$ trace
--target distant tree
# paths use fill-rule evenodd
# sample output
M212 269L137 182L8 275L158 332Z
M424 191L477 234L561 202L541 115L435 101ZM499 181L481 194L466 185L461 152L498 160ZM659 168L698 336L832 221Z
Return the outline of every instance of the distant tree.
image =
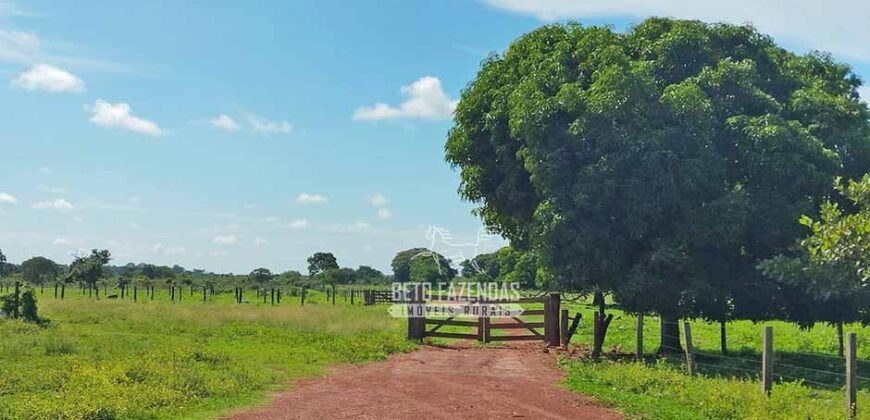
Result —
M254 270L249 274L249 278L260 287L262 287L266 284L270 282L274 277L270 270L266 268L259 268Z
M107 250L101 250L93 249L90 255L76 257L70 266L70 270L67 277L74 282L83 282L95 287L97 282L103 277L103 268L111 259L111 253Z
M385 278L384 274L380 271L369 266L359 266L356 271L356 283L365 284L378 284L383 282Z
M413 248L399 252L392 260L391 265L394 275L394 280L398 282L406 282L410 280L410 271L412 259L420 255L424 255L430 251L425 248Z
M473 279L483 281L494 281L500 276L500 266L497 253L478 254L472 259L460 262L460 271L462 276L469 279Z
M412 248L398 253L392 260L391 265L394 275L394 281L401 282L406 282L410 280L417 281L424 281L418 278L432 278L437 277L441 279L440 281L447 281L452 279L459 273L452 266L450 260L446 259L443 255L425 248ZM422 261L417 266L417 279L412 274L412 269L416 260ZM423 275L423 273L431 270L439 274L437 276L429 275Z
M44 257L34 257L24 261L21 265L21 269L23 280L32 284L43 284L55 280L60 273L60 267L53 261Z
M336 258L332 253L326 252L317 252L307 259L309 274L312 277L320 273L323 273L329 270L339 268Z

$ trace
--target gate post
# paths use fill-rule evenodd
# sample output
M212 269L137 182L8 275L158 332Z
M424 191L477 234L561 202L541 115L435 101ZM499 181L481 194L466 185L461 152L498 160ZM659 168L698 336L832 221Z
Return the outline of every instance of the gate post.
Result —
M424 292L422 284L419 284L415 286L414 292L408 304L411 309L418 305L423 306L423 313L418 317L413 313L409 314L408 321L408 339L419 341L422 341L425 335L425 301L423 293Z
M559 319L561 295L558 293L551 293L545 305L545 321L546 329L550 334L545 334L548 346L553 347L558 347L560 344L560 334Z

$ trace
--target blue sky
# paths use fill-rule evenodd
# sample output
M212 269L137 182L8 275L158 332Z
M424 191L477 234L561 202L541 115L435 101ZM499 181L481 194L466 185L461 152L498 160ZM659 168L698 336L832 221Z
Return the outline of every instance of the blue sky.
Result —
M785 10L772 1L730 3L729 9L701 1L689 8L672 1L572 1L466 0L347 2L327 1L261 2L176 1L128 2L0 2L0 227L0 247L14 263L39 254L67 263L73 253L92 248L110 248L117 263L145 261L218 271L247 272L261 265L277 271L305 268L305 259L315 251L333 251L342 266L371 265L386 271L395 252L413 246L429 246L427 227L434 224L451 230L454 242L475 243L480 224L456 193L459 177L443 161L443 147L452 109L463 86L474 77L481 59L490 51L502 51L514 38L547 22L572 18L587 24L612 24L620 30L650 14L738 22L750 21L793 50L825 49L853 65L859 75L870 75L870 9L860 2L843 2L816 9L811 2ZM489 239L478 251L491 251L504 243ZM844 17L827 10L853 10Z

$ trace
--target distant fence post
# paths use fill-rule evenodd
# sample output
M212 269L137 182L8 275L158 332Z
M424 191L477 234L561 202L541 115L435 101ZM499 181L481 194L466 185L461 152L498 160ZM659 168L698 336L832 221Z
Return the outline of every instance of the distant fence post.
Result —
M644 351L643 335L644 315L642 314L638 314L636 322L636 361L643 361Z
M354 297L355 293L354 289L351 289L350 292L350 301L351 305L354 305Z
M688 374L691 376L694 372L694 361L693 346L693 342L690 323L688 321L684 321L683 324L684 334L686 343L685 344L685 349L686 359Z
M336 285L334 282L332 285L331 300L332 298L332 305L335 305L336 303Z
M769 395L771 391L773 379L773 326L765 326L763 330L763 343L762 366L762 389L765 394Z
M846 345L846 386L847 418L852 419L857 418L857 346L856 333L848 333Z

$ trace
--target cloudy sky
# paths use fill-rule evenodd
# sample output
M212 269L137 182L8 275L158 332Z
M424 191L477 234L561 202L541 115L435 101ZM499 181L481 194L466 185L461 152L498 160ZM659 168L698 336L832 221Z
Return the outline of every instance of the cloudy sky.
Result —
M696 2L631 0L470 0L347 2L317 0L286 2L162 1L140 2L0 2L0 219L0 247L13 263L38 254L68 263L73 253L92 248L110 248L117 263L146 261L219 271L247 272L261 265L279 271L305 268L305 258L316 251L333 251L343 266L371 265L386 270L395 252L413 246L430 246L426 228L432 224L451 230L450 243L476 244L480 223L455 193L459 178L443 161L443 145L460 89L474 77L480 61L491 51L501 51L516 37L544 23L572 19L588 24L611 24L620 31L650 14L754 24L797 53L820 48L851 64L860 76L870 75L870 3L854 1L769 1ZM436 250L469 256L475 247L450 248L438 240ZM478 250L491 251L503 242L489 239Z

